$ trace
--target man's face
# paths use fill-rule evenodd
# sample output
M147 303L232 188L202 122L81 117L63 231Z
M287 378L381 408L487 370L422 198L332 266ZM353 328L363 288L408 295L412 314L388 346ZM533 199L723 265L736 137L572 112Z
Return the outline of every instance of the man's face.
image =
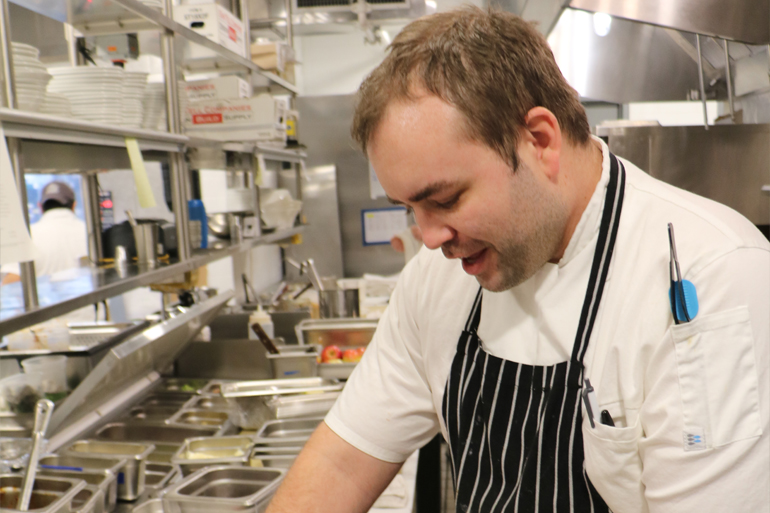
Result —
M369 158L389 199L412 209L426 246L432 249L441 248L446 258L461 258L463 269L476 278L483 288L493 291L503 291L522 283L555 256L562 242L569 216L566 204L545 174L539 171L530 146L520 145L525 151L519 153L521 165L516 172L491 148L464 135L461 113L436 97L426 95L413 102L391 103L370 141L368 149Z

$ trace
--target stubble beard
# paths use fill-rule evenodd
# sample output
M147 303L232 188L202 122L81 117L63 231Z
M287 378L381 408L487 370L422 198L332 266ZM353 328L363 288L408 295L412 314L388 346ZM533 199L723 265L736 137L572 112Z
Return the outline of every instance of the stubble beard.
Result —
M532 179L532 171L522 166L515 172L520 174L512 179L514 201L520 200L530 206L524 217L528 222L526 227L518 226L513 222L508 226L503 239L497 244L489 248L497 258L496 267L488 276L478 275L477 280L482 287L493 292L501 292L516 287L530 278L549 261L553 259L561 245L569 218L567 205L562 198L546 190Z

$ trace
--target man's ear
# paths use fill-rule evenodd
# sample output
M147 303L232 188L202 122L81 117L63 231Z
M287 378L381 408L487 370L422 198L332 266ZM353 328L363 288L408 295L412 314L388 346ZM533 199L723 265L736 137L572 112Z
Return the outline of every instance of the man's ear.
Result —
M535 107L528 112L525 118L525 125L522 129L522 143L528 154L528 165L534 165L546 172L552 181L558 175L560 154L562 149L562 133L558 120L551 111L543 107Z

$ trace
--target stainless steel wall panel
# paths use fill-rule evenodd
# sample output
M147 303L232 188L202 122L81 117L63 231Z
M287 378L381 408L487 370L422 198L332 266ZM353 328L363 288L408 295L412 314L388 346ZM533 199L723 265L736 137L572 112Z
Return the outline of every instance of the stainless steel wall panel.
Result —
M755 224L764 225L770 223L770 198L761 191L762 186L770 183L770 125L717 125L705 130L700 126L666 127L633 127L600 129L598 134L608 138L610 150L616 154L629 160L655 177L673 185L724 204L738 211Z
M722 37L752 44L770 44L770 0L731 0L727 3L723 0L571 0L568 5L573 8L606 13L614 16L689 32Z
M297 107L300 113L300 138L308 148L308 167L334 165L337 171L337 189L339 204L339 220L341 233L343 272L345 277L357 277L367 273L390 274L400 271L404 263L403 255L396 252L388 245L376 246L364 246L362 240L361 209L393 207L385 198L371 200L369 189L368 161L356 147L350 135L350 125L353 117L354 95L335 96L301 97L297 99ZM324 248L307 245L302 251L323 253ZM319 272L325 275L324 269L319 266ZM297 250L291 247L289 253Z

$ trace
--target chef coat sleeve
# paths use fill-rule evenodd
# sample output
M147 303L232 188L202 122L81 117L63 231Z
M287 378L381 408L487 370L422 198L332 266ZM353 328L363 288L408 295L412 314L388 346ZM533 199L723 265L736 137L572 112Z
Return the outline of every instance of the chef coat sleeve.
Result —
M420 349L416 319L420 292L421 255L417 255L404 269L392 297L362 360L356 367L339 398L325 420L330 428L349 443L373 457L390 462L404 462L407 457L426 443L438 432L439 422L435 411Z
M770 254L765 247L737 249L707 265L692 276L685 276L697 286L700 311L693 322L672 326L651 358L645 379L645 398L640 414L644 435L639 444L645 497L650 513L695 512L769 512L770 505Z

